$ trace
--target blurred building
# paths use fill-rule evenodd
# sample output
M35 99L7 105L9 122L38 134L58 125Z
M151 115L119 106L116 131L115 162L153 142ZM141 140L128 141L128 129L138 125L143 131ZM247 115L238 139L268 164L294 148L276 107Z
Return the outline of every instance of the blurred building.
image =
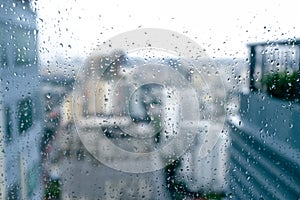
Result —
M37 41L36 13L32 9L28 0L0 0L0 68L1 100L0 109L1 119L0 162L1 171L0 184L0 195L1 199L41 199L42 190L41 185L40 154L40 139L42 127L41 108L39 93L38 58Z
M230 129L230 136L231 144L229 150L229 157L230 168L229 179L230 195L232 199L295 199L299 198L300 184L300 148L299 144L300 140L299 134L300 108L299 104L300 94L299 74L300 64L300 39L289 39L285 40L269 41L249 44L249 92L239 94L240 106L240 110L235 116L228 116L228 122Z
M224 184L226 153L224 145L227 136L221 137L212 152L203 160L199 155L201 145L203 144L206 131L210 129L215 132L221 131L223 124L214 124L214 130L209 120L215 115L220 116L224 115L224 111L212 100L224 98L224 90L221 85L215 86L218 82L216 76L211 76L204 79L199 73L193 73L185 62L175 58L154 59L149 61L116 51L111 54L96 53L87 59L85 66L78 75L73 92L68 95L61 104L60 132L57 138L57 151L62 151L55 154L59 157L64 157L75 155L81 160L86 160L85 162L71 161L74 165L59 163L63 182L63 196L71 198L73 192L90 200L97 195L107 198L113 194L116 199L124 197L129 194L128 189L137 196L145 185L132 184L133 181L129 174L117 172L97 162L91 162L87 160L96 160L90 155L102 155L107 162L115 161L126 167L131 163L138 163L132 158L120 159L119 153L109 149L109 144L102 138L94 138L93 133L98 132L100 127L105 137L131 152L149 152L157 150L175 138L176 134L180 132L196 132L197 136L193 147L182 156L182 161L175 173L176 179L186 185L186 193L194 194L211 192L222 193L224 189ZM154 196L160 193L164 193L169 190L163 187L169 175L160 170L152 174L138 175L141 181L147 180L146 187L154 191L154 187L161 188L148 196L157 199L169 199L168 195L161 197ZM63 169L77 170L82 165L91 174L100 169L101 173L92 176L103 181L92 184L88 181L85 185L96 186L103 189L92 192L80 191L84 187L81 180L85 180L84 175L73 175L72 184L68 183L67 172ZM173 154L179 154L186 144L183 140L174 146L168 145L172 150ZM93 144L87 145L83 136L79 137L77 131L86 131L90 133L89 138L93 138ZM204 81L208 81L214 83L216 97L211 97L207 91L209 91ZM155 136L138 139L141 135L151 132L153 128L159 130ZM162 153L152 164L160 163L167 156ZM118 181L113 187L114 193L106 186ZM134 74L139 75L142 80L130 79ZM187 86L191 84L200 90L195 91ZM153 69L151 75L147 72L146 67ZM181 76L176 78L171 69ZM151 82L152 75L158 77ZM201 115L194 112L201 109ZM145 68L136 68L145 64ZM145 171L152 166L145 166ZM146 83L139 85L139 81ZM90 154L86 152L85 148L89 150ZM125 190L122 194L116 194ZM79 154L84 155L79 158Z

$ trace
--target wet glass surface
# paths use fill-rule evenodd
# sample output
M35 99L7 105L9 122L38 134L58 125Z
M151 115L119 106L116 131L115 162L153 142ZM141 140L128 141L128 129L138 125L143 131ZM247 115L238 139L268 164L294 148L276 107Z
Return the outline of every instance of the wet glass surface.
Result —
M300 28L295 21L298 11L293 2L230 1L192 2L154 1L149 2L131 1L78 1L0 0L0 168L0 199L165 199L300 199L299 104Z

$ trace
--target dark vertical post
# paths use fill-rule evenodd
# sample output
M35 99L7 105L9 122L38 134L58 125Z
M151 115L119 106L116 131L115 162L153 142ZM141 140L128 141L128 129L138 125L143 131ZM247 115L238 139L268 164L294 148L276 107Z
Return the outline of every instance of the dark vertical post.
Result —
M255 45L251 46L250 47L250 54L249 58L250 66L249 76L250 80L250 88L251 90L255 90L255 84L254 75L255 71L256 59Z

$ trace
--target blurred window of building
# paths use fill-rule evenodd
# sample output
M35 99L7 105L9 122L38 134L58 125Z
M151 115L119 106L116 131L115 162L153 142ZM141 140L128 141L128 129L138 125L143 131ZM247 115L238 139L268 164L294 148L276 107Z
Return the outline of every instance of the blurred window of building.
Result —
M36 47L36 42L35 31L26 29L22 29L17 27L14 27L12 33L14 46L13 50L14 58L14 62L16 66L22 65L20 66L26 66L35 63L37 59L36 58L36 50L35 45Z
M6 142L10 142L12 139L12 130L13 132L12 119L11 110L9 106L6 106L5 109L5 138Z
M18 129L20 134L24 133L27 130L32 126L33 122L33 106L32 99L28 97L29 98L27 98L23 100L19 101L18 108Z

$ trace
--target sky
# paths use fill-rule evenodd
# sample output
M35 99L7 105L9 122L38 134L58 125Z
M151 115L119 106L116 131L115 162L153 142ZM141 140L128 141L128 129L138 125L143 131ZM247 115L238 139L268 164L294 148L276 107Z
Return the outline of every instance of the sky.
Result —
M118 34L128 31L140 28L162 28L172 30L183 34L192 39L205 49L210 57L215 58L246 58L248 55L247 43L251 42L282 39L300 37L300 25L295 21L300 18L300 13L295 1L265 1L259 0L239 1L231 0L223 1L211 0L207 1L193 0L180 1L168 0L153 0L149 1L133 0L123 1L111 0L107 1L97 0L36 0L32 2L38 14L39 42L41 63L51 63L58 59L71 60L76 57L85 58L89 55L98 44Z

